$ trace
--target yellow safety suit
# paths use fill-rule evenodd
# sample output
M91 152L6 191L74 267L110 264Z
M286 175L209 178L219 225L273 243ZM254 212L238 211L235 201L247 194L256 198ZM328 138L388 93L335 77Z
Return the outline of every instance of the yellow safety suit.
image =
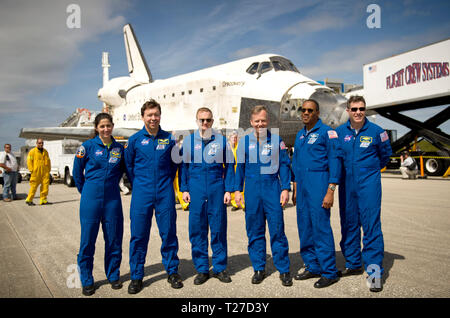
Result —
M31 202L33 199L38 186L41 185L40 190L40 204L44 204L47 203L47 197L49 189L51 164L49 156L47 150L44 149L41 151L36 147L29 152L27 159L27 165L31 175L29 183L30 183L30 190L27 198L26 199L27 202Z
M232 151L234 156L235 164L234 168L236 171L237 161L237 156L236 154L238 143L236 143L235 147L232 147ZM231 203L234 208L239 208L235 200L235 196L234 193L231 193ZM245 209L245 203L244 196L244 192L241 192L243 201L241 203L242 208Z

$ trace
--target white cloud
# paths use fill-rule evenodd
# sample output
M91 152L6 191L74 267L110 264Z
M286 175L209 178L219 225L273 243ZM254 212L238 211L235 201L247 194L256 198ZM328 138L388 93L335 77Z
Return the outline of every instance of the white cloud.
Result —
M274 2L271 0L226 2L226 6L215 7L212 12L204 17L200 17L202 27L194 30L185 36L180 36L178 40L171 42L170 46L164 49L162 53L155 55L152 60L152 63L159 66L158 73L174 75L189 71L192 71L204 66L203 61L214 55L217 51L227 46L232 42L236 43L237 39L250 31L263 30L266 23L278 17L315 4L317 0L299 1L282 0ZM233 53L228 56L234 57Z
M288 27L283 30L285 32L291 34L298 34L300 33L305 34L323 31L325 30L343 28L351 24L353 21L345 17L326 12L322 12L320 15L307 17Z
M37 94L56 85L60 85L64 83L70 69L82 55L81 47L86 43L97 39L101 34L115 30L119 30L124 23L124 17L113 13L120 1L110 1L106 0L94 1L81 0L76 2L81 8L81 28L71 29L67 27L66 21L70 14L66 12L67 6L74 1L7 1L3 3L0 12L0 42L2 46L0 53L2 68L0 75L0 112L23 111L23 108L5 109L5 106L23 102L28 95Z
M300 69L304 74L313 78L336 76L340 74L345 74L348 76L352 74L361 74L362 79L362 65L369 63L397 54L444 39L450 30L450 22L435 29L429 29L426 33L409 35L393 39L384 40L376 42L364 43L359 43L356 45L348 45L342 46L334 50L323 53L313 65L305 65Z
M7 142L11 143L16 151L24 141L18 138L20 128L25 127L55 126L77 107L70 99L62 105L57 101L44 95L49 92L67 83L70 72L83 55L83 47L89 42L98 40L101 35L110 32L120 32L125 20L118 10L123 10L129 6L127 2L116 0L98 0L94 1L82 0L66 0L62 1L42 0L31 1L15 0L7 0L0 3L0 123L1 130L0 139L0 144ZM66 12L67 6L72 3L79 4L81 11L81 24L79 29L71 29L67 27L66 21L70 13Z
M348 1L337 1L318 1L315 6L309 10L298 20L282 30L284 32L288 34L296 34L298 35L315 33L320 31L341 29L353 25L355 21L362 18L366 13L364 4L360 2L352 3L350 7Z

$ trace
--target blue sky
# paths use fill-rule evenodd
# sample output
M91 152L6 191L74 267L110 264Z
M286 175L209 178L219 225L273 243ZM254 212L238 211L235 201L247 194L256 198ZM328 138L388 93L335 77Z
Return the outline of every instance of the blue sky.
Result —
M10 141L16 151L25 141L17 137L22 127L57 126L79 106L100 111L101 103L97 98L97 91L102 85L101 52L108 51L110 55L110 78L127 75L127 70L122 31L123 24L132 24L154 78L165 78L241 58L264 53L276 53L290 58L302 73L316 80L338 79L350 84L362 84L362 65L450 37L450 1L424 0L382 1L338 0L334 1L266 0L230 1L172 0L159 1L69 0L62 1L50 0L22 1L5 0L0 3L0 112L0 145ZM367 6L373 2L381 7L381 29L369 29L366 24ZM70 14L65 11L70 3L78 4L81 11L80 29L68 29L66 22ZM422 121L436 113L436 108L406 113ZM386 129L398 128L400 136L408 130L379 117L376 121ZM449 133L449 122L440 127Z

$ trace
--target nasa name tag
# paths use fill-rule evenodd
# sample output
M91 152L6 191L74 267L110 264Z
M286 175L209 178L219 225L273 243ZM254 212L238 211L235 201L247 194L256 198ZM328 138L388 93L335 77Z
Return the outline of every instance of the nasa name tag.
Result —
M110 156L116 158L121 158L121 152L120 148L113 148L110 153Z
M109 163L118 163L116 162L120 159L116 157L112 157L109 159Z
M209 148L208 155L211 156L216 155L217 152L220 147L221 146L217 143L211 143L210 146L210 150Z
M263 146L263 150L261 151L261 155L269 155L272 148L272 146L268 144L267 144Z
M156 148L156 150L164 150L166 145L164 144L158 144Z
M360 137L360 141L361 143L365 142L363 143L369 143L369 145L372 141L372 137L368 136L362 136Z
M210 148L208 152L208 156L211 156L216 155L217 152L217 148Z
M319 136L319 135L314 133L310 135L308 140L308 144L313 144L315 143Z
M360 143L361 141L360 147L367 148L372 142L372 137L368 136L361 136L360 139Z

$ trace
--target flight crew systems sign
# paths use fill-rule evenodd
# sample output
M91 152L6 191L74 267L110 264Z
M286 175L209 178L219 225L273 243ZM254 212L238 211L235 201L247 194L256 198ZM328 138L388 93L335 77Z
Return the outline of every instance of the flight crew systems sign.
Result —
M393 106L421 100L446 96L450 95L450 38L436 43L413 50L371 63L364 65L363 69L364 81L364 95L368 108L376 107Z

